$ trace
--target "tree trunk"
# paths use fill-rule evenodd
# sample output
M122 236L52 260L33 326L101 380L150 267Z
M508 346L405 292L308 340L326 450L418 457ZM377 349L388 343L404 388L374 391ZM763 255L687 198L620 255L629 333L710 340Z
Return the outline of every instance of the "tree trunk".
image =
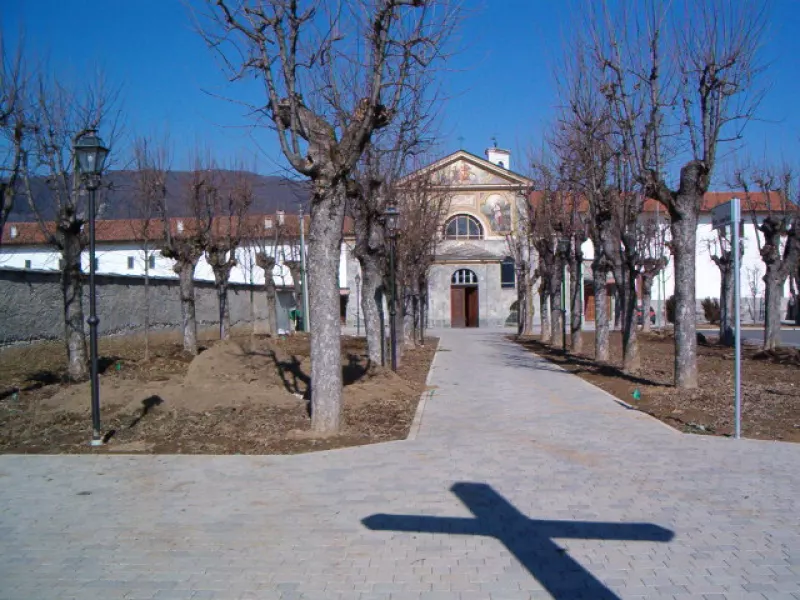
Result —
M193 355L198 354L197 341L197 331L195 311L195 292L193 279L196 265L196 260L192 261L186 261L176 262L175 268L178 272L179 276L179 287L181 306L183 333L183 347L185 351Z
M342 411L342 384L340 301L338 276L341 249L340 244L345 212L345 195L341 185L331 186L330 182L316 181L315 197L312 201L307 264L308 273L309 315L304 315L314 327L310 330L312 431L319 434L336 433L340 427Z
M623 357L623 369L625 373L634 374L640 370L641 365L637 334L636 297L636 268L624 268L622 285L620 286L621 292L621 314Z
M698 198L679 198L675 201L686 207L680 214L671 209L671 222L670 226L674 259L675 291L675 386L681 389L696 389L698 384L697 360L696 351L697 343L696 332L696 242Z
M266 317L267 333L274 337L278 335L278 326L277 309L278 305L277 298L277 292L271 269L268 274L265 270L265 285L266 307Z
M583 260L582 253L576 253L570 262L570 340L570 350L575 353L580 353L583 349L582 322L583 309L582 286L582 269L580 268Z
M642 332L646 333L651 331L651 326L650 309L652 298L653 275L649 273L642 273L642 299L641 303L643 320L642 321Z
M564 316L561 305L562 295L563 270L561 265L557 262L554 266L550 279L550 306L551 328L551 345L560 347L564 344L563 335L562 320Z
M228 299L228 295L230 275L232 269L235 264L235 259L228 257L228 252L223 251L213 257L211 264L217 290L219 315L219 334L220 340L224 340L229 339L231 326L230 323L230 311ZM232 258L235 254L235 250L231 250L230 255Z
M367 353L371 364L382 365L382 334L383 320L382 316L383 304L383 273L380 258L372 256L366 256L359 259L362 273L361 296L361 310L367 346Z
M540 292L539 300L540 306L540 316L541 332L540 339L542 343L550 343L552 339L552 333L550 313L549 308L550 295L544 287Z
M81 247L79 235L71 232L62 232L62 259L63 263L61 277L65 331L65 341L68 361L68 375L71 381L81 381L87 379L89 375L82 297Z
M719 333L720 343L725 346L729 347L734 345L734 339L735 315L734 310L733 259L732 252L722 252L720 257L711 257L719 268L721 277L720 296L720 314Z
M786 279L780 278L778 265L774 263L766 264L766 272L764 276L765 290L765 305L764 350L773 350L780 346L781 340L781 316L780 312L782 296L782 289Z
M599 265L593 263L593 275L595 318L595 360L608 363L610 354L608 299L606 283L606 271Z

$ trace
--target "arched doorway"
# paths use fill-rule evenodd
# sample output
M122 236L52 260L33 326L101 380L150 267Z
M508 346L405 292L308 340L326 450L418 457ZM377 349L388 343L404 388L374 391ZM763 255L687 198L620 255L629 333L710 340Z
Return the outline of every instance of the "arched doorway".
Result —
M459 269L452 274L451 281L451 327L478 327L479 321L478 280L477 275L469 269Z

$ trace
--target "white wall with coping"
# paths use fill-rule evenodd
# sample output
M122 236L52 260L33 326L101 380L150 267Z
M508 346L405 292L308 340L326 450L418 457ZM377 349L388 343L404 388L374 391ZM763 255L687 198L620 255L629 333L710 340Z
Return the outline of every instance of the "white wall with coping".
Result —
M96 253L98 263L97 274L140 276L145 274L145 254L140 245L132 243L115 243L101 242L97 244ZM60 253L51 247L43 246L22 246L4 245L0 251L0 266L21 269L29 269L39 271L57 271L59 266ZM255 248L238 248L237 253L238 263L231 272L231 282L261 285L265 282L263 270L255 264ZM291 256L293 248L288 245L278 249L278 263L273 270L273 279L278 287L292 287L293 282L289 269L283 265L283 256ZM155 266L148 271L151 276L165 278L177 278L173 268L174 261L162 256L159 250L151 250L150 254L155 255ZM340 250L339 273L339 282L342 289L348 289L347 246L343 243ZM201 281L214 281L213 271L203 255L198 262L195 273L195 279ZM89 253L87 248L82 255L82 268L86 274L89 270ZM129 268L129 258L133 258L133 267Z

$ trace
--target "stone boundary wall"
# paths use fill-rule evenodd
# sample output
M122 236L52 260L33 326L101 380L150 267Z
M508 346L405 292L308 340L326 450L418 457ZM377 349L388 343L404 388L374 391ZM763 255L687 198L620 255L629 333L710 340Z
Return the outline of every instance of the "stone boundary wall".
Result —
M0 346L42 340L64 338L63 307L59 273L51 271L34 271L5 268L0 270ZM100 336L142 331L144 320L144 277L98 274L96 278L97 290L97 306ZM178 279L150 278L150 288L150 321L152 329L173 329L181 326L181 315ZM230 284L229 301L232 326L247 324L255 317L256 327L263 327L266 317L266 299L263 285ZM216 291L213 282L195 281L197 327L218 325L218 305ZM278 291L278 325L280 329L289 329L288 311L294 306L293 294L287 291ZM88 280L83 287L83 308L88 319Z

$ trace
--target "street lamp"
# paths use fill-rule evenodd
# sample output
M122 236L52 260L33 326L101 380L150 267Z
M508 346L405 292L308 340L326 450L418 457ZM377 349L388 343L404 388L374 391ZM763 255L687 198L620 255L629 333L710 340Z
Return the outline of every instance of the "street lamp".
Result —
M360 307L361 295L360 291L361 279L361 275L357 272L355 276L356 292L356 300L357 322L357 336L360 336Z
M396 313L396 283L395 260L395 250L399 216L399 209L394 205L388 205L384 212L384 224L387 236L390 242L390 301L389 305L390 323L391 365L393 371L397 371L397 356Z
M570 247L570 238L563 237L558 240L557 247L558 252L561 256L562 260L561 302L562 322L562 352L566 355L566 323L567 301L566 279L567 273L567 257Z
M96 208L96 192L108 152L108 150L93 128L78 134L74 144L74 150L77 170L89 193L89 228L90 248L89 281L89 302L90 352L92 435L91 446L101 446L103 442L101 434L98 369L98 341L97 328L99 321L96 312L96 286L95 282L96 244L95 226Z

